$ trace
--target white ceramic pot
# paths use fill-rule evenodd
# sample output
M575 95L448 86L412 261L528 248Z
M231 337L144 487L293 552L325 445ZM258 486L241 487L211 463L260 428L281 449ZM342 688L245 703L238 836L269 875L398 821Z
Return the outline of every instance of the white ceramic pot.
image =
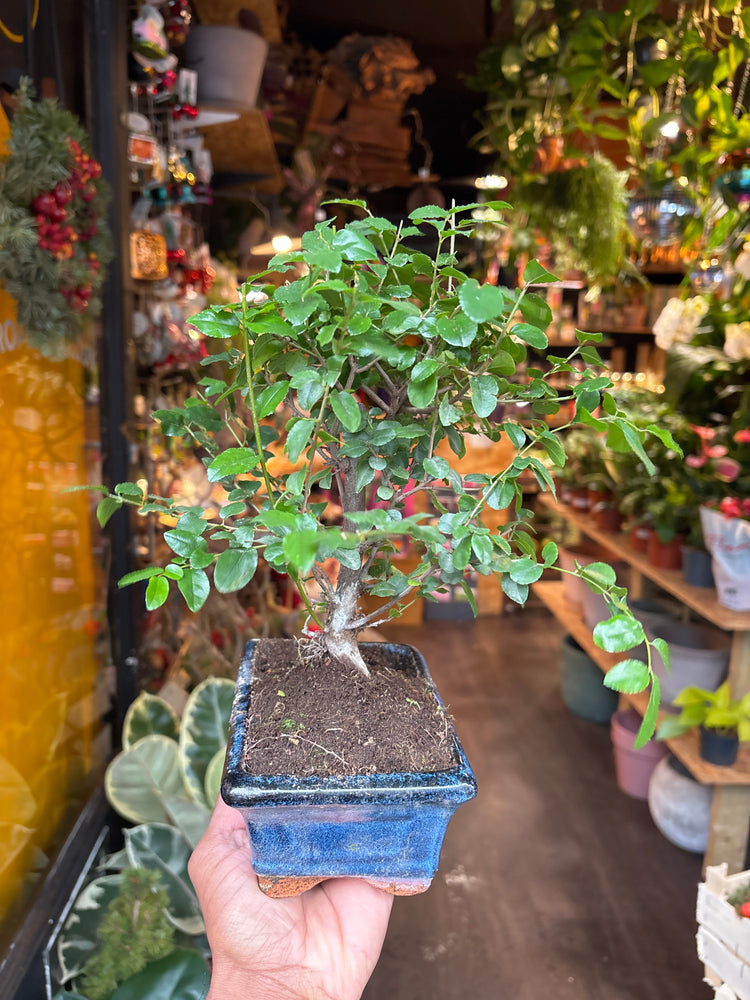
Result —
M669 841L682 849L701 854L705 851L709 834L713 789L713 785L703 785L694 780L672 756L665 758L658 763L651 777L648 792L649 810L656 826Z
M201 108L223 109L241 111L255 109L268 51L268 44L265 39L256 33L232 26L216 25L196 25L188 34L185 46L185 65L198 72L198 102Z
M670 668L668 672L660 655L654 650L654 671L661 683L661 699L664 704L671 704L682 689L689 686L695 686L708 690L716 690L725 678L728 668L731 645L731 638L729 634L713 626L663 620L655 633L646 625L646 632L650 639L656 634L667 642L670 652Z

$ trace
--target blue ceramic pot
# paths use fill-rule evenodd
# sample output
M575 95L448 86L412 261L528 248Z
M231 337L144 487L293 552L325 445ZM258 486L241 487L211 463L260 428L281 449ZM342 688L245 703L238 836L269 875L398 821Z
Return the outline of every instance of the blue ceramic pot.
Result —
M738 755L739 741L736 733L701 727L699 734L700 753L702 758L708 762L721 766L730 766L734 764Z
M264 893L275 896L296 895L326 878L339 876L360 877L399 896L425 891L438 867L439 854L448 821L459 805L476 795L476 781L459 740L450 726L454 766L445 771L299 778L292 775L254 776L243 765L243 745L249 711L255 649L260 639L248 642L240 665L230 723L228 748L221 788L223 800L243 813L249 833L252 863ZM394 659L393 669L410 670L424 678L437 700L442 704L422 655L410 645L385 644Z

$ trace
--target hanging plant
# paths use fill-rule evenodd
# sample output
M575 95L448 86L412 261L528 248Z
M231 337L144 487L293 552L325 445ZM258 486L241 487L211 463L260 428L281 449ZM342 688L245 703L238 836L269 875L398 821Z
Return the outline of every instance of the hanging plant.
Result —
M23 80L15 98L15 110L5 158L0 163L0 281L17 302L17 318L30 344L49 356L63 355L65 345L76 341L101 307L100 292L104 279L104 268L111 256L111 242L105 215L109 194L99 163L89 154L87 134L74 115L49 98L36 102L29 80Z
M626 175L600 154L594 154L586 162L567 170L557 171L520 185L513 191L512 200L516 211L522 214L528 228L540 234L552 244L558 270L583 270L592 281L603 281L618 272L626 239L626 217L627 193L625 185Z

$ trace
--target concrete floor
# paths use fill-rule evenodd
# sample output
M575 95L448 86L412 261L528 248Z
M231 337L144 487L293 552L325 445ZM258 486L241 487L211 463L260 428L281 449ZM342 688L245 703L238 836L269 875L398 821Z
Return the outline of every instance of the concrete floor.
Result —
M562 629L543 608L528 607L499 617L464 623L432 622L422 626L392 626L382 630L387 639L412 643L422 651L450 711L479 782L479 797L459 808L447 831L439 872L427 894L396 900L381 959L362 1000L587 1000L710 1000L695 949L695 900L702 859L670 844L653 825L646 803L627 796L616 785L609 730L576 718L566 709L559 694L558 665Z

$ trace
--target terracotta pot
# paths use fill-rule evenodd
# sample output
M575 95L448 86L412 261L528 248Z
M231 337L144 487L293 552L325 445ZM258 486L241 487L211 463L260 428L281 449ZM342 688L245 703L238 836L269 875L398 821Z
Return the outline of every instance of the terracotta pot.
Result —
M653 531L650 527L643 525L636 525L631 527L628 534L630 546L637 552L645 554L647 551L649 538Z
M612 501L612 494L608 491L589 488L588 491L589 506L592 510L600 503Z
M453 727L449 724L447 738L452 749L453 767L442 771L362 774L320 777L279 774L271 776L253 775L245 763L245 733L251 709L254 653L260 640L250 640L240 665L232 712L226 762L221 787L222 798L245 818L252 847L251 860L262 890L275 897L296 895L329 877L358 877L396 895L409 895L427 890L436 869L447 824L457 806L476 795L476 781ZM439 704L440 699L421 653L409 645L385 644L396 671L414 672L424 679Z
M587 512L590 506L588 490L585 488L571 490L569 503L574 510L580 513Z
M647 558L649 563L656 568L671 570L680 570L682 566L682 548L684 544L684 538L676 536L669 542L662 542L656 531L652 531L647 540Z
M620 531L623 519L621 513L614 504L608 503L604 503L593 508L592 515L597 528L601 530L616 533Z

